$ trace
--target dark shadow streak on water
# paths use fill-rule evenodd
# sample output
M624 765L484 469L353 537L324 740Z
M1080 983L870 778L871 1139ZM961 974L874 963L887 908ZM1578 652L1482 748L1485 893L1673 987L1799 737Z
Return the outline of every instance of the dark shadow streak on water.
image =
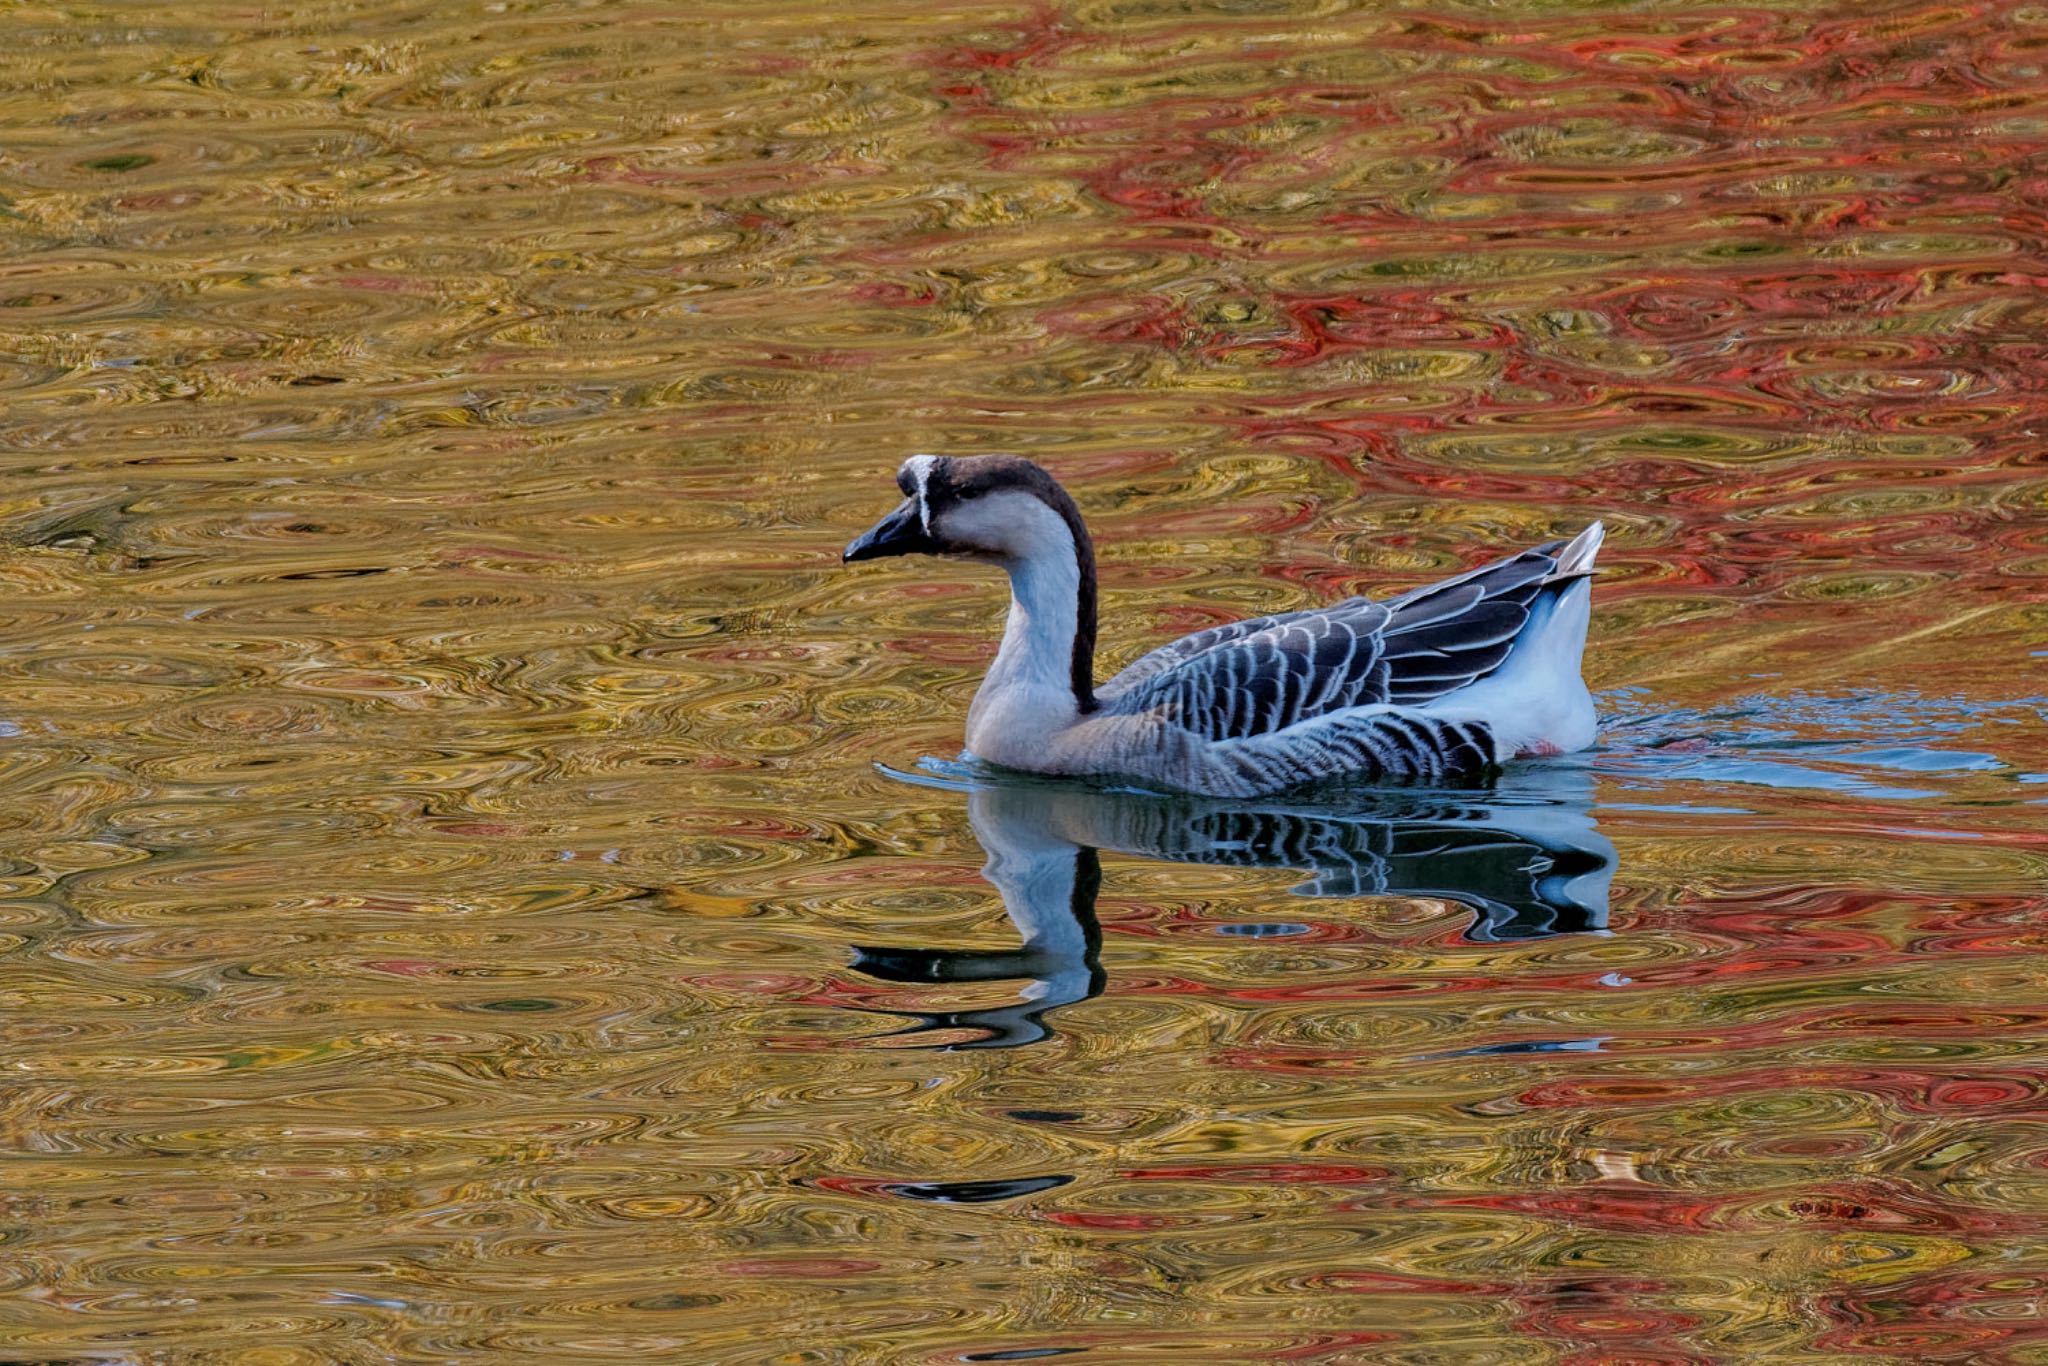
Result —
M888 1183L878 1187L881 1193L897 1197L952 1204L982 1204L1011 1199L1052 1189L1071 1183L1074 1179L1073 1175L1055 1174L1050 1175L1002 1180L972 1180L945 1182Z

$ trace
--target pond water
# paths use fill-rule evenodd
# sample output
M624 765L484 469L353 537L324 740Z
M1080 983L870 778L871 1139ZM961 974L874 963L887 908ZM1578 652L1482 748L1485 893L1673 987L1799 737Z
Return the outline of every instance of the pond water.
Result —
M2048 1361L2048 342L2048 7L2013 3L1127 0L1074 3L358 3L249 6L140 2L13 5L0 18L0 772L1 1358L69 1362L678 1361L718 1363ZM912 451L1027 453L1074 490L1101 545L1105 667L1202 624L1420 582L1602 517L1610 528L1587 663L1607 723L1600 750L1516 773L1496 791L1214 804L1006 780L953 757L1005 598L971 565L837 562Z

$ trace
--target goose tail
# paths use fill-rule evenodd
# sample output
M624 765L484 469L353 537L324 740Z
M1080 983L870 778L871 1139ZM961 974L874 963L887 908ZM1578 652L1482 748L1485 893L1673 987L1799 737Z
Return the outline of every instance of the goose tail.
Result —
M1596 520L1587 527L1556 553L1556 568L1546 577L1545 582L1561 582L1596 574L1595 559L1604 541L1604 524Z

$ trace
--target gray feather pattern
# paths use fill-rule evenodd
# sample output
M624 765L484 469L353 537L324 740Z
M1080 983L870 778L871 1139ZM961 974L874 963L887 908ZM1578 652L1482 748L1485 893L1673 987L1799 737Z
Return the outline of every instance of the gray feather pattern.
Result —
M1289 730L1225 742L1216 748L1251 793L1337 775L1368 782L1386 779L1416 780L1451 785L1483 776L1498 763L1492 733L1482 722L1450 720L1412 711L1351 711L1306 721Z
M1158 713L1165 721L1234 753L1228 762L1261 790L1272 788L1275 775L1305 779L1341 771L1366 777L1454 779L1494 764L1492 736L1476 725L1457 726L1431 717L1382 712L1354 718L1345 713L1378 705L1417 707L1482 679L1505 661L1539 597L1552 586L1561 542L1553 542L1381 603L1355 597L1321 608L1218 626L1171 643L1143 657L1097 690L1101 709L1111 714Z

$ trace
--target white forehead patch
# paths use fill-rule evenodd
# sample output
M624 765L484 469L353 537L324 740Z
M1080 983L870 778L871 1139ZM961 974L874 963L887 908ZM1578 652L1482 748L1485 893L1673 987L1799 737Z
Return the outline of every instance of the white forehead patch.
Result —
M932 532L928 492L928 481L930 473L939 457L928 454L917 454L907 459L903 467L912 477L922 529L928 537Z

